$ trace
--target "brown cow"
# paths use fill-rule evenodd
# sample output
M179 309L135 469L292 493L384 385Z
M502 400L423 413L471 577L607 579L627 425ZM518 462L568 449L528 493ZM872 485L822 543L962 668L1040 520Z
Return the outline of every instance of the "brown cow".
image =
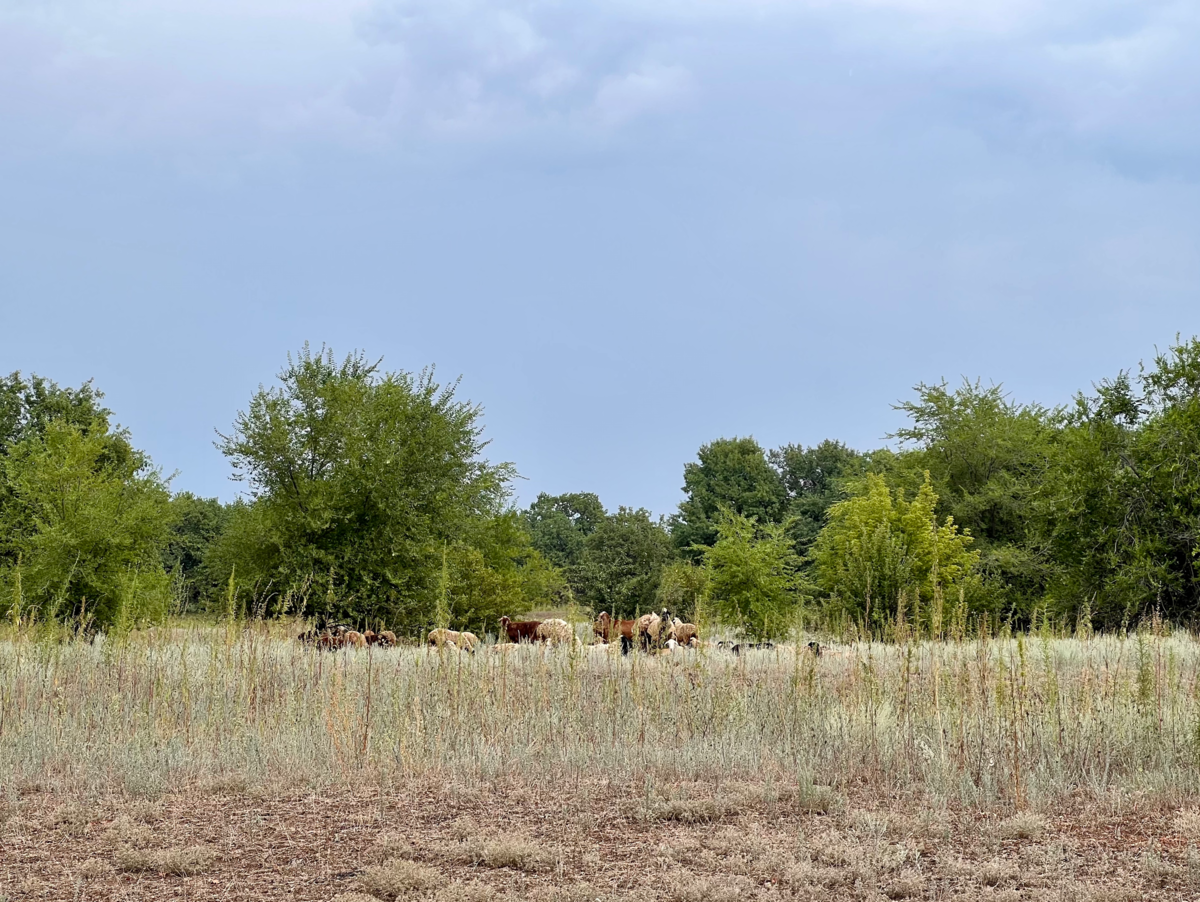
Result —
M512 621L508 616L503 616L500 620L500 627L511 642L525 641L530 642L537 641L537 629L542 621Z

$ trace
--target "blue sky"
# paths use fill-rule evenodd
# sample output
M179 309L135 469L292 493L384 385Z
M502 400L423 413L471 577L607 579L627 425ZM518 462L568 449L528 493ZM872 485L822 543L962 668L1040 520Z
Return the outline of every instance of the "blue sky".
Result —
M0 369L33 371L72 385L94 377L118 416L180 488L231 499L237 489L211 440L304 341L381 356L390 369L433 365L485 407L491 457L517 463L522 503L542 491L597 491L605 503L674 510L685 464L708 439L752 433L766 446L834 437L875 448L898 422L890 406L917 383L964 375L1002 382L1019 398L1055 404L1200 326L1200 7L1193 3L1002 0L580 0L553 2L502 0L0 0Z

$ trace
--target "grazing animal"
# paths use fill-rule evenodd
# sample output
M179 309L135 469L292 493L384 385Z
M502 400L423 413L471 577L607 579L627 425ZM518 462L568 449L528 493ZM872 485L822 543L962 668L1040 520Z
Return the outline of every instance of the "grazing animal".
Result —
M660 614L646 614L638 619L636 627L636 636L642 648L647 651L652 647L661 647L667 638L667 631L663 629L663 623L668 624L668 630L671 619L669 612L664 609Z
M738 657L744 652L751 650L769 650L774 649L775 645L771 642L762 642L760 643L739 643L735 644L731 647L731 651Z
M479 640L475 635L469 632L461 632L437 627L429 632L427 642L429 646L441 648L446 647L451 647L473 653Z
M807 647L815 657L820 657L822 653L822 647L818 642L814 641L807 642Z
M356 648L365 648L367 643L363 635L355 630L350 630L345 633L344 640L344 645L352 646Z
M542 621L512 621L508 616L500 617L500 626L510 642L519 642L524 641L531 642L537 639L537 629Z
M621 649L622 655L628 655L634 647L634 641L632 637L621 634L620 639Z
M614 619L608 612L601 612L593 625L593 633L607 643L614 641L619 637L626 637L632 640L634 636L635 628L637 621L629 620Z
M535 631L536 638L549 644L569 644L573 637L573 630L569 623L561 619L553 618L540 622Z
M383 630L378 635L378 643L383 646L390 647L394 646L398 643L395 634L389 630Z
M458 643L458 647L463 650L473 654L479 642L478 636L470 632L464 631L459 634Z
M679 645L691 647L698 643L698 629L695 624L682 622L677 618L672 621L672 624L668 634L670 638L675 640Z

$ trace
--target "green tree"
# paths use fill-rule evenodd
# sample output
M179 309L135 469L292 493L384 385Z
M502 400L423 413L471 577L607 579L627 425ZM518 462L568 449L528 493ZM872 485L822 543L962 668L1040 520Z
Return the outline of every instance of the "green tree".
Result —
M121 626L165 615L170 601L170 578L161 564L172 518L168 487L144 455L133 450L124 434L111 432L101 419L83 427L53 416L6 449L0 468L8 496L0 515L1 555L6 562L0 574L4 584L0 600L10 618L32 616L47 620L72 617L102 628Z
M606 512L597 495L590 493L571 493L554 496L541 492L523 516L534 546L554 566L568 568L580 564L586 539L606 517Z
M280 387L259 390L218 445L234 466L235 478L246 482L254 511L236 513L231 523L251 544L242 550L226 548L219 557L262 599L260 610L273 614L291 594L304 590L309 612L381 623L412 632L431 622L442 583L443 553L477 528L479 522L502 514L514 472L510 464L492 465L484 459L480 406L455 399L456 384L439 386L431 371L385 373L357 352L336 363L331 350L313 354L307 346L279 373Z
M697 546L712 546L718 538L719 511L724 508L764 523L781 522L785 514L787 494L779 473L771 467L762 448L752 437L717 440L700 448L697 462L685 464L683 490L686 496L672 520L672 536L678 549L689 556L697 557L702 553Z
M169 540L164 551L163 562L167 572L177 575L184 609L197 609L204 597L211 597L222 588L215 584L205 564L211 548L227 527L231 514L231 507L214 498L201 498L189 492L180 492L171 497L172 523Z
M481 634L496 631L499 618L504 615L517 616L524 612L549 605L560 607L570 602L570 593L561 570L551 565L534 547L520 515L512 510L492 517L476 521L459 540L447 548L446 597L450 622L461 628Z
M595 611L606 610L618 616L630 616L636 613L646 613L653 609L663 569L673 556L671 540L661 521L654 521L647 510L621 507L617 512L606 517L586 539L580 564L569 571L569 577L577 598L591 606Z
M894 619L899 609L914 617L919 606L928 611L943 595L971 588L980 555L968 549L972 536L960 532L950 516L940 523L936 514L937 496L928 477L912 501L906 501L902 492L893 493L882 476L869 473L857 494L830 507L828 523L819 536L812 552L817 583L831 603L874 628ZM930 612L935 623L941 619L941 611Z
M1195 624L1200 617L1200 575L1197 571L1197 550L1200 546L1200 340L1193 338L1157 355L1151 366L1142 366L1135 384L1126 372L1100 385L1094 397L1078 396L1056 448L1054 471L1039 494L1043 523L1057 569L1049 597L1060 613L1076 617L1085 605L1099 627L1116 627L1156 609L1169 619Z
M786 635L796 621L800 585L797 576L799 561L783 524L760 524L741 514L725 509L718 512L716 523L718 538L712 546L700 548L708 576L711 607L717 618L754 640L774 639Z
M998 384L984 388L979 382L965 381L954 391L945 384L916 386L917 399L897 406L910 416L911 424L893 434L914 451L894 457L889 474L897 484L915 489L926 474L930 474L938 500L938 512L972 535L979 554L984 592L977 601L997 612L1027 618L1044 597L1053 566L1041 536L1035 495L1043 488L1049 472L1064 412L1036 405L1015 403Z
M787 445L769 452L769 460L780 476L787 495L786 518L789 523L788 530L800 555L806 555L824 525L828 508L846 497L844 486L847 480L863 477L870 458L837 441L826 440L815 446Z
M687 560L676 560L667 565L663 570L656 594L655 608L660 610L665 609L686 622L694 622L696 618L702 616L704 604L709 594L709 572L703 565Z

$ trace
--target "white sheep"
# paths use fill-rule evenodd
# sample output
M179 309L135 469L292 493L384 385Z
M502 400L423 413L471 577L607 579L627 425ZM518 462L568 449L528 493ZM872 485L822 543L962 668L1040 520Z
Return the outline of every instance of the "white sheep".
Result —
M569 623L561 619L553 618L541 622L536 629L536 638L549 644L568 644L574 639L574 631Z

